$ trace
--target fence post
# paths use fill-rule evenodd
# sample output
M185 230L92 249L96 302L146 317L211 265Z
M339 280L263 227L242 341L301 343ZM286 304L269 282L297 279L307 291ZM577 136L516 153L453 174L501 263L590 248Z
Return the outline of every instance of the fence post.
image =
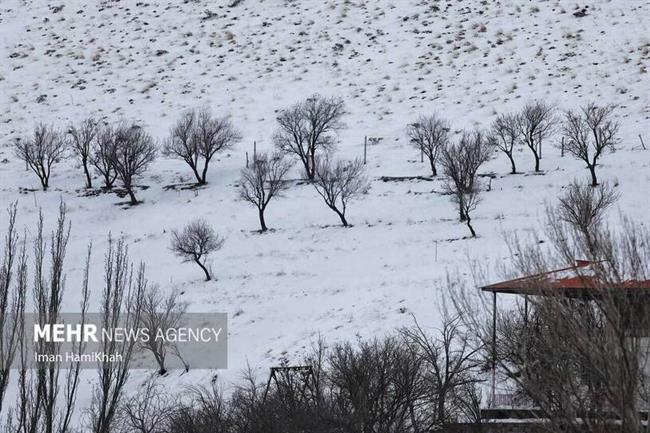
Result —
M246 158L246 168L250 167L249 166L249 160L248 151L245 152Z
M364 157L363 161L364 165L367 163L367 136L364 136Z

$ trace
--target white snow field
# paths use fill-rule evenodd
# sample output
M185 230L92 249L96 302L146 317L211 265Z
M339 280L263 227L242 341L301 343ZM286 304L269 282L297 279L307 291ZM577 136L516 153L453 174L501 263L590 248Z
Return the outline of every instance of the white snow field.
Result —
M604 156L598 168L599 179L615 183L622 196L611 214L615 224L619 211L646 223L650 209L650 150L642 150L639 134L650 147L649 115L650 5L644 0L591 0L583 18L572 14L588 5L568 1L288 0L245 0L231 9L225 1L89 1L1 0L0 9L0 208L18 200L20 226L31 230L40 208L52 227L60 199L67 204L72 225L67 261L66 311L76 310L83 258L88 242L93 241L92 279L98 300L108 233L127 239L132 260L145 260L149 279L164 291L181 290L192 311L229 313L230 336L229 370L172 372L163 381L170 386L207 381L217 373L227 387L247 364L263 369L286 360L296 362L320 334L330 341L380 336L414 320L431 328L439 322L443 278L449 269L467 273L468 260L478 260L493 269L509 260L503 232L539 230L546 203L551 203L575 177L588 182L585 165L567 156L560 158L558 133L544 145L541 175L533 174L533 160L527 148L515 153L521 174L509 175L509 161L500 153L480 171L496 175L473 217L479 238L470 239L439 179L382 182L380 176L428 176L428 168L406 138L405 127L419 115L436 112L452 121L454 132L490 124L497 113L515 111L536 97L568 110L589 101L618 104L616 115L621 124L619 151ZM140 206L130 207L113 194L84 197L84 175L72 158L55 165L49 192L40 192L38 180L14 154L12 140L31 131L37 121L64 126L90 115L112 122L130 118L143 124L159 141L165 138L173 121L186 109L205 106L221 115L230 114L244 141L212 164L207 187L199 190L166 190L164 186L192 181L190 169L181 161L160 157L137 183ZM256 209L239 200L235 184L255 140L260 151L271 150L276 112L316 92L346 100L345 128L338 136L337 154L347 158L362 156L364 135L382 139L369 147L367 170L373 186L365 198L349 206L350 228L342 228L311 185L298 183L268 208L267 222L273 231L259 235ZM206 218L228 241L210 260L217 281L203 282L201 270L191 264L183 264L169 251L170 232L198 216ZM145 373L132 375L133 387L143 380ZM0 227L5 230L7 215L0 212ZM84 408L89 398L86 393L77 405ZM301 177L297 164L291 178ZM85 386L94 378L89 371Z

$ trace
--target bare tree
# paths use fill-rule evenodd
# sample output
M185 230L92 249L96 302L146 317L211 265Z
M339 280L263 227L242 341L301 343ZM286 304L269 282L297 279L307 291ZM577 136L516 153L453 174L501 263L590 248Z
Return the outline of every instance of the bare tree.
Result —
M24 323L25 298L27 290L27 267L24 240L21 240L16 231L17 201L8 207L8 228L5 236L0 267L0 414L2 413L3 401L9 382L11 367L14 361L16 353L19 348L19 341Z
M279 128L273 138L276 146L283 152L297 156L303 164L306 177L311 180L315 178L317 154L326 152L332 149L334 145L334 134L343 127L341 119L345 112L343 100L338 98L326 98L317 94L287 109L281 111L277 118Z
M130 198L130 204L133 205L139 204L134 192L134 186L133 181L135 177L140 176L145 172L149 164L155 160L157 151L152 137L141 127L137 125L126 125L121 125L115 130L114 137L115 143L110 162L117 175L127 192Z
M172 129L169 138L165 143L163 149L164 154L181 159L189 165L193 172L199 185L206 184L208 167L214 155L232 147L241 140L241 136L228 118L221 118L213 117L209 110L205 109L199 111L195 110L184 113ZM199 167L202 159L203 167Z
M133 396L127 399L121 408L121 424L124 426L122 430L126 433L158 433L167 432L166 428L169 421L173 416L174 405L170 400L162 386L152 379L145 381L140 390Z
M41 183L43 190L47 190L52 167L57 162L62 158L66 148L65 141L59 132L52 128L43 124L39 124L35 129L32 139L16 139L15 146L17 156L26 163L29 167L38 177Z
M15 411L15 431L22 433L64 433L71 432L80 374L80 359L72 360L64 371L61 362L35 361L27 358L28 345L33 345L33 352L50 359L54 359L60 354L61 346L51 340L41 339L33 342L27 341L24 331L20 337L20 364L17 401ZM47 324L60 323L65 280L64 263L70 231L70 226L66 219L66 206L61 202L57 225L51 236L51 243L48 247L43 228L45 219L40 213L34 244L34 281L32 291L37 324L43 327ZM88 280L91 249L89 245L85 262L84 275L81 289L80 313L81 327L85 322L89 299ZM82 354L86 343L81 339L71 347L74 356Z
M433 177L437 175L436 163L441 149L448 144L450 126L447 121L434 115L428 116L420 116L416 122L408 125L407 132L412 144L424 154L428 158Z
M142 307L141 321L140 328L147 329L150 336L155 336L160 332L164 333L169 329L178 327L181 322L182 317L186 310L187 304L179 300L179 292L173 291L166 296L162 295L158 287L152 286L145 292ZM165 339L150 338L142 343L143 348L151 353L154 357L159 367L158 374L163 375L167 372L165 362L169 348L174 352L174 343Z
M206 266L206 262L207 256L213 252L221 249L225 240L215 233L214 229L204 220L200 219L196 219L191 222L181 231L176 230L172 231L172 238L171 249L174 253L182 258L184 262L188 262L193 261L202 269L206 277L206 281L210 281L211 277L210 273Z
M491 146L506 154L511 164L511 174L516 174L516 166L513 153L516 145L519 141L520 134L519 129L519 124L517 116L510 114L506 114L504 115L499 115L492 124L490 132L487 138Z
M477 236L471 222L470 214L477 206L480 200L480 188L478 176L478 170L491 156L491 149L482 132L475 131L471 133L465 131L458 142L444 147L441 153L441 162L446 180L445 189L452 196L452 200L458 204L459 209L460 221L465 221L473 237Z
M267 231L264 215L265 210L271 200L275 197L279 197L288 187L284 179L293 164L284 159L282 154L278 153L271 155L263 154L257 155L251 166L242 170L239 185L239 194L241 198L257 207L262 232Z
M92 143L96 140L98 126L97 122L92 118L87 118L81 122L78 126L71 124L68 129L68 133L70 137L70 145L78 157L84 171L86 178L86 188L92 188L92 179L90 173L89 166L91 157Z
M109 238L109 244L104 263L104 283L100 311L102 319L101 328L111 331L117 328L136 329L141 320L143 301L148 285L145 275L145 268L142 262L136 271L128 258L128 250L122 240L115 241ZM137 338L105 338L100 341L100 348L103 356L98 365L98 380L93 389L91 405L89 410L91 429L93 433L111 433L122 401L124 388L129 376L130 364L137 345ZM120 362L112 362L111 358L119 357Z
M117 177L117 173L112 162L112 158L115 153L115 131L109 124L102 127L98 127L92 146L90 158L90 162L103 179L104 183L104 188L111 189Z
M615 150L615 146L618 141L617 136L620 124L611 118L615 107L611 105L599 107L593 103L589 103L578 112L567 111L563 128L564 134L567 138L565 149L575 157L585 162L591 174L591 186L596 186L598 183L595 170L599 157L606 152Z
M536 100L525 105L521 113L517 116L520 139L533 153L535 160L535 172L539 172L543 140L549 137L553 132L557 120L555 114L555 107L540 100Z
M401 329L402 334L410 348L416 355L422 366L422 384L423 394L419 397L423 405L427 406L419 420L420 431L432 431L457 420L467 409L464 393L470 385L480 382L477 373L481 364L480 346L472 346L472 341L468 336L468 331L465 327L460 317L450 317L445 314L442 325L435 336L428 333L416 322L414 327Z
M581 184L575 181L568 186L565 194L559 197L559 202L556 208L557 216L559 219L577 228L586 235L590 236L591 231L596 225L600 224L605 211L615 203L619 196L612 186L605 183L600 185L596 188Z
M325 155L317 160L314 182L314 186L319 195L322 197L328 207L336 213L339 217L343 226L348 227L348 223L345 216L348 204L351 200L358 198L367 192L370 188L370 184L364 172L364 167L363 162L359 159L349 161L339 160L332 162L329 155Z

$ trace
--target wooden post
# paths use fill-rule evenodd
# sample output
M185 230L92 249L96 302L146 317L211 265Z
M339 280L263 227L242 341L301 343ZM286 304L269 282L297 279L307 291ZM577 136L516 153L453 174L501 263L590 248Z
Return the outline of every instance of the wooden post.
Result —
M249 166L249 158L247 150L245 153L246 155L246 168L250 167Z
M254 141L253 157L253 161L255 161L257 158L256 145L256 141Z
M364 161L363 159L364 166L367 162L367 136L364 136Z
M424 155L423 148L424 147L420 146L421 154L421 163L425 162L424 161Z
M564 145L564 137L562 137L561 140L561 157L564 157L564 152L565 148Z
M493 317L492 344L492 379L491 402L491 406L495 405L496 395L496 357L497 359L496 350L496 324L497 294L495 290L493 293Z

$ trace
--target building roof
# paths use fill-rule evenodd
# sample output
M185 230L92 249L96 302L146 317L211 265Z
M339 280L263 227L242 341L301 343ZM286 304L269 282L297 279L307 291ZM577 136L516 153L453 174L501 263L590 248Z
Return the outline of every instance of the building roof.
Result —
M514 279L500 282L482 287L481 290L496 293L501 293L525 295L574 297L595 296L601 295L605 292L616 291L630 295L638 295L640 290L643 294L650 296L650 280L631 280L613 284L600 281L595 275L593 268L594 263L583 260L577 260L574 265L563 268Z

